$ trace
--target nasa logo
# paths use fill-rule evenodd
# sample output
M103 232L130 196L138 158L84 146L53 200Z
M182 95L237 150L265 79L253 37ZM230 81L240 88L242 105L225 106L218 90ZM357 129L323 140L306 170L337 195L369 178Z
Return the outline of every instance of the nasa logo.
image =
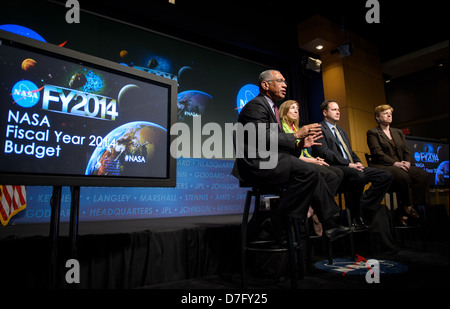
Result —
M416 152L415 151L414 156L416 162L420 162L421 157L420 154L421 153Z
M15 103L22 107L27 108L32 107L37 104L40 98L40 92L39 94L40 89L32 82L27 80L21 80L13 86L11 95Z
M259 87L253 84L245 84L239 91L236 100L236 110L237 110L239 114L241 110L245 105L247 103L259 94Z

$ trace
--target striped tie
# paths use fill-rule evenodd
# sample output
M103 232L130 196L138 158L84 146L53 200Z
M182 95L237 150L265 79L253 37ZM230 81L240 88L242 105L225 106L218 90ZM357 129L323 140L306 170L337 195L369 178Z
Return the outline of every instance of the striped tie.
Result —
M347 157L351 163L355 163L354 162L347 147L342 138L342 137L336 127L333 127L333 129L337 138L338 138L339 143L341 144L347 156Z

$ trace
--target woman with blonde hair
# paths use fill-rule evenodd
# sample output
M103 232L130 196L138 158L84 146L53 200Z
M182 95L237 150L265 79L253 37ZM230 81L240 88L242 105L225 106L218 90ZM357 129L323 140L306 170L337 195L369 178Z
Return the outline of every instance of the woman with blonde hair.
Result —
M413 206L426 205L429 201L429 193L428 176L426 172L422 169L413 165L413 157L406 141L405 135L402 130L391 127L392 119L392 115L394 110L389 104L384 104L376 107L374 113L378 126L367 131L367 143L371 153L371 159L370 166L386 170L392 173L394 179L392 186L397 194L397 197L399 201L401 213L399 217L400 224L405 226L412 220L418 219L419 215Z
M343 173L340 169L330 166L320 157L315 158L310 155L309 148L303 148L299 159L315 165L323 176L327 184L327 186L332 196L335 195L343 179ZM299 105L297 101L293 100L287 100L279 107L279 114L283 130L287 133L294 133L300 129L299 120ZM315 225L316 234L320 235L320 226L318 226L320 223L315 215L313 215L313 221ZM312 216L312 211L311 207L308 216Z

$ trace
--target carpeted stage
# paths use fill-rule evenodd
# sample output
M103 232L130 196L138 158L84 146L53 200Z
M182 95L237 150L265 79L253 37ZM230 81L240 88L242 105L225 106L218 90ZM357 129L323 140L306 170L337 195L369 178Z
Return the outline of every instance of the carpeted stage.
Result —
M65 263L69 258L68 223L60 223L58 249L57 282L51 282L49 224L34 224L12 225L0 228L0 265L2 265L0 287L43 288L55 287L61 289L71 288L92 289L238 289L240 285L240 225L241 215L228 215L224 216L185 217L122 221L92 222L79 222L77 258L80 264L80 283L69 285L65 282L65 276L69 268L65 268ZM408 270L404 273L383 276L380 285L368 284L362 276L345 276L313 268L300 283L300 288L316 289L391 288L448 288L449 268L448 217L443 220L445 226L428 235L427 250L422 250L420 239L414 234L410 235L405 244L396 254L391 254L387 258L405 264ZM256 276L250 278L251 289L289 289L289 281L284 278L263 278ZM367 242L363 239L355 238L355 252L368 258L385 258L384 256L369 256ZM326 259L326 253L321 251L321 247L318 243L314 248L313 262ZM343 246L337 243L334 249L336 257L348 255Z

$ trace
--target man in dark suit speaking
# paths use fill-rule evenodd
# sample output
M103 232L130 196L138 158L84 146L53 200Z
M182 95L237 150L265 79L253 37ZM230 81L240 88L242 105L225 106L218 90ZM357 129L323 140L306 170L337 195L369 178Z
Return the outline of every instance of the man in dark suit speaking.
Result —
M314 144L316 139L320 138L320 126L316 124L307 125L295 133L285 133L282 129L278 115L278 109L275 103L285 98L287 85L283 75L277 70L268 70L261 73L258 80L260 91L259 95L247 103L242 109L237 122L245 127L248 131L237 130L237 153L233 173L235 177L252 186L258 186L264 188L285 188L285 192L280 198L280 203L275 214L269 221L273 233L277 234L281 233L281 223L287 215L305 218L310 204L324 225L325 234L332 239L350 231L331 222L331 217L340 211L329 190L323 177L314 165L306 163L299 159L299 148L308 147ZM256 137L249 133L253 126ZM275 164L268 164L275 157ZM275 140L275 147L272 148Z
M355 221L353 226L357 229L367 229L387 191L393 180L392 174L380 169L363 166L360 159L353 151L346 133L343 129L337 126L337 123L340 119L340 111L338 103L333 100L329 100L322 103L320 107L325 119L320 123L322 127L323 138L318 140L319 145L314 145L312 148L313 155L322 157L328 164L338 167L344 172L343 187L346 194L346 206L352 211L352 216ZM370 182L370 188L364 192L365 186Z

